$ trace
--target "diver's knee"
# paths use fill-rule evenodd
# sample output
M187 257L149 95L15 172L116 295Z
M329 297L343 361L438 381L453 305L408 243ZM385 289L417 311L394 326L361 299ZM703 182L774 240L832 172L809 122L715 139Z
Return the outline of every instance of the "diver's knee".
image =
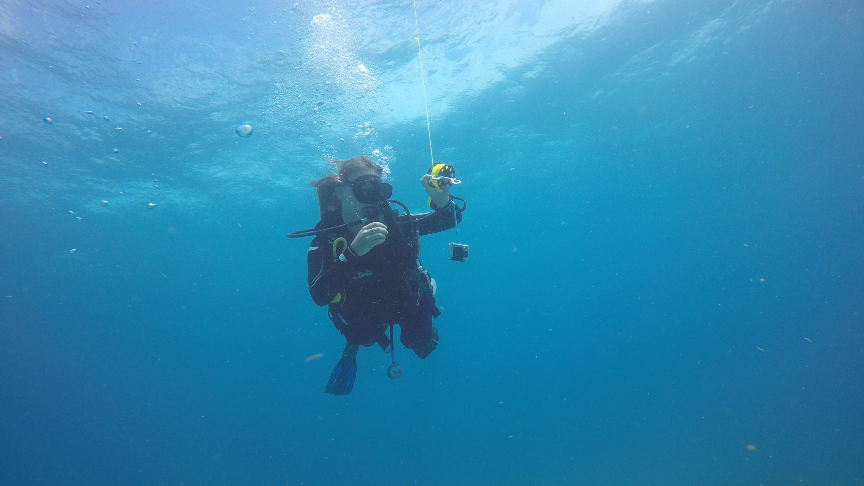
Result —
M437 328L432 327L431 333L432 335L429 343L425 346L421 348L415 348L414 351L418 358L423 359L427 358L433 351L437 348L439 340L439 336Z

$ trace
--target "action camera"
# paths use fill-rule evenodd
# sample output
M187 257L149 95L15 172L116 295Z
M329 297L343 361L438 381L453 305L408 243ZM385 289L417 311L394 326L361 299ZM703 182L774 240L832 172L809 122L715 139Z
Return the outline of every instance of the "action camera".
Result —
M465 262L469 256L469 246L465 244L457 243L449 243L449 260L454 261Z

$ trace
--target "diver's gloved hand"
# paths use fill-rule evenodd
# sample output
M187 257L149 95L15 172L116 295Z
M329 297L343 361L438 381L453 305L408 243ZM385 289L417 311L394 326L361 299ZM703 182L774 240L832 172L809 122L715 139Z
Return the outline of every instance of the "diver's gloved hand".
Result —
M441 208L445 207L450 201L449 192L451 184L446 182L439 182L437 187L431 183L434 178L431 174L426 174L421 179L421 183L426 191L429 195L436 207Z
M374 222L366 225L361 228L352 242L351 245L352 250L359 256L365 255L373 248L384 242L388 233L387 226L379 222Z

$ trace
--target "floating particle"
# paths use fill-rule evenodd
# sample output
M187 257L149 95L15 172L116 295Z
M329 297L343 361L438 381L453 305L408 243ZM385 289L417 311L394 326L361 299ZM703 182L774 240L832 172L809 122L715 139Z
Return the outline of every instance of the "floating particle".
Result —
M74 215L74 211L70 210L67 212L71 215Z
M113 151L113 153L119 153L119 149L118 148L114 148Z
M806 337L803 338L808 342L811 342L812 344L812 340Z
M756 449L755 445L749 444L746 447L747 449L751 451L755 451Z
M70 249L69 252L71 254L73 254L77 252L77 249L73 248L74 249Z
M82 219L82 217L78 216L76 216L76 219L79 221L83 220Z
M317 353L319 354L314 354L310 356L305 359L305 362L308 362L322 357L324 355L321 353Z
M117 131L122 131L122 128L120 127L115 127L114 130Z
M108 115L104 115L106 116L103 116L103 119L106 121L110 121L110 117Z
M756 347L756 349L757 349L764 352L764 349L760 347Z
M43 121L47 124L49 125L53 124L53 120L51 118L47 117L43 117Z
M765 279L763 278L759 278L760 283L761 282L765 282Z
M152 203L148 203L147 206L149 208L155 208L157 205L151 202Z
M358 69L361 73L368 74L369 72L369 70L362 64L361 63L358 67Z
M252 133L253 130L251 126L247 124L239 126L238 126L235 131L238 136L245 137L249 137Z
M106 200L102 200L101 199L100 204L102 207L106 207L108 205L108 201Z
M154 184L153 186L154 188L158 188L159 187L158 184Z
M93 111L92 110L89 110L85 111L85 114L89 114L92 115L93 113Z
M46 161L41 161L40 163L44 166L47 166L48 165Z

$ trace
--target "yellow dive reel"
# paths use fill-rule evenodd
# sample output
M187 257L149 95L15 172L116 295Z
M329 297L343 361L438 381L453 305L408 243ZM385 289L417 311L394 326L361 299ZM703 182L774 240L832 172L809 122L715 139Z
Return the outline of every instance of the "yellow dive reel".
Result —
M430 182L431 185L439 189L441 189L449 185L456 185L462 182L459 180L455 179L455 169L451 164L433 163L426 172L434 177ZM436 209L433 205L431 197L427 201L427 205L432 209Z
M440 188L439 182L453 184L458 184L462 181L455 180L455 168L449 164L435 163L428 169L427 173L433 176L431 184L437 188Z

